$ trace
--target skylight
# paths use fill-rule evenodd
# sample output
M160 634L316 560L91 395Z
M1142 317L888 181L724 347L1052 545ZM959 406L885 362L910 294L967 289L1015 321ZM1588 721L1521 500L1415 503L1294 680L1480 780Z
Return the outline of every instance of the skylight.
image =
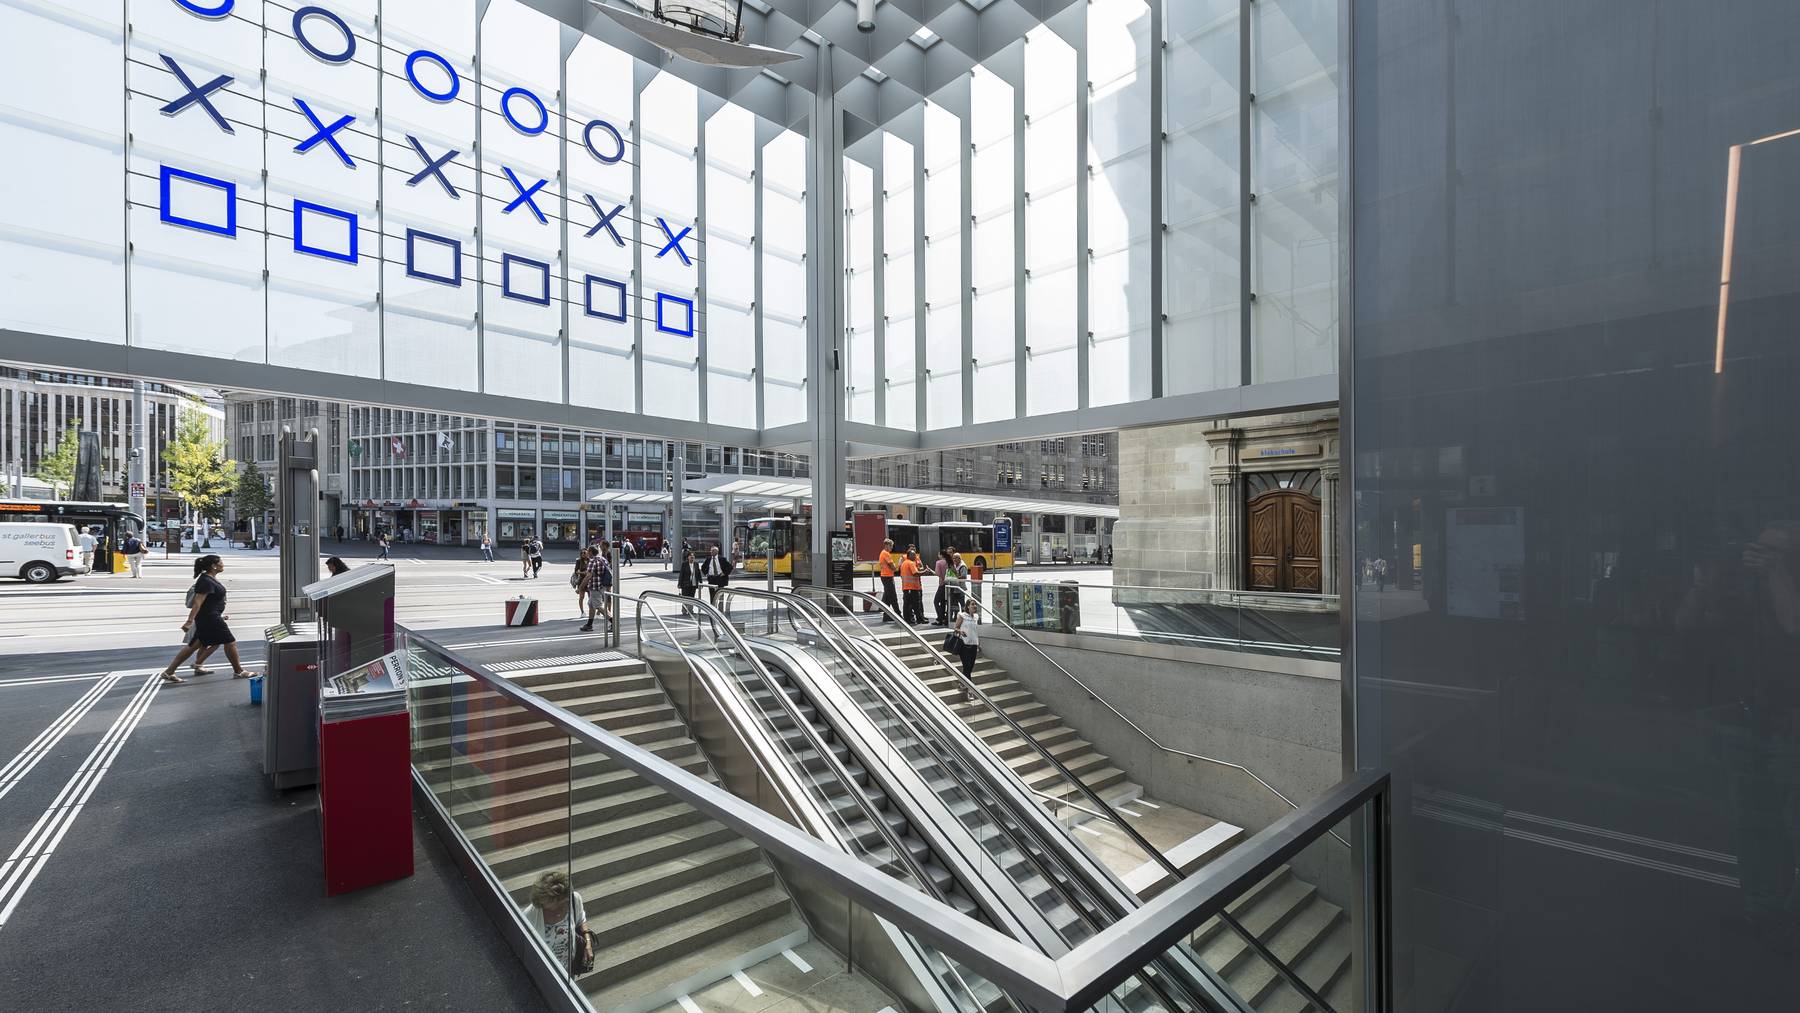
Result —
M938 35L927 27L922 26L910 37L910 41L922 49L928 49L939 41Z

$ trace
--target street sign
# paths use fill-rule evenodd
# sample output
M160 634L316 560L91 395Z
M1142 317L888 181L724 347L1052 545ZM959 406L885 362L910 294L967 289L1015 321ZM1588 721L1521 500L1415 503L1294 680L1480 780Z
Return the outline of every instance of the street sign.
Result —
M993 548L996 553L1009 553L1013 551L1013 532L1011 518L999 517L994 522Z
M147 497L147 487L145 482L131 482L129 488L129 496L134 499Z

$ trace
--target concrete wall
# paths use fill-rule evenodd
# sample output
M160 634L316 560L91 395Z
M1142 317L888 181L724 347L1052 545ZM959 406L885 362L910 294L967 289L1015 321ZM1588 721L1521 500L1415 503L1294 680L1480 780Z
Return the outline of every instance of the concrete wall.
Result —
M1031 649L1000 629L983 633L982 650L1125 771L1150 794L1257 832L1290 808L1243 772L1163 751L1132 728L1125 717L1167 747L1246 766L1298 805L1304 804L1341 780L1338 663L1156 645L1094 637L1032 634L1032 642L1125 716L1113 713Z

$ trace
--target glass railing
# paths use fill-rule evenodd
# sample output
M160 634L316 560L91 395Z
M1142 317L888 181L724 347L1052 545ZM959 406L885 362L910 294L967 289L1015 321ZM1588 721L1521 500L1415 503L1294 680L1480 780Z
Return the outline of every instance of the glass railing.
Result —
M674 985L678 952L699 950L704 926L754 927L765 944L821 945L838 954L857 952L850 935L871 918L882 920L984 979L1022 1007L1046 1012L1145 1007L1143 987L1161 988L1155 1002L1167 1009L1274 1010L1292 992L1308 1005L1330 1013L1387 1010L1387 776L1373 771L1352 776L1055 960L825 843L658 752L601 728L424 636L402 630L407 655L416 796L541 988L586 1008L606 1010L657 998ZM740 872L754 880L727 898L688 884L671 891L657 871L692 873L731 853L749 865ZM1302 870L1335 909L1269 911L1264 899L1284 869ZM1236 916L1261 945L1206 954L1222 915ZM1342 929L1327 945L1294 935L1300 915ZM938 1008L983 1009L997 994L939 997ZM791 899L804 894L844 916L808 920ZM1325 836L1335 828L1356 845L1347 855ZM1184 977L1181 965L1207 961L1215 973ZM1246 974L1266 961L1274 977ZM1347 946L1350 960L1333 960Z
M1160 644L1221 649L1282 656L1335 660L1340 654L1339 600L1336 595L1301 594L1088 583L1074 578L1052 579L1021 572L993 571L975 585L981 602L1022 631L1108 636Z

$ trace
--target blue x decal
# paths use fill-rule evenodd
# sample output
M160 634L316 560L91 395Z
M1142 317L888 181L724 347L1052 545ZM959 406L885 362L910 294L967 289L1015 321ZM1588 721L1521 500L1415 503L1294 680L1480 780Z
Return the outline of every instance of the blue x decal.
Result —
M677 253L684 265L691 266L692 262L681 245L682 240L692 232L691 226L685 227L678 233L673 232L670 227L663 218L659 216L657 222L669 240L656 255L659 259L672 250Z
M460 194L444 173L443 166L450 162L460 151L452 148L436 160L429 156L421 143L413 135L407 134L406 139L426 166L407 180L407 185L416 186L428 176L434 176L446 190L453 199L460 199Z
M165 54L159 53L159 57L187 90L185 94L160 109L164 114L174 116L192 104L198 103L222 131L231 134L236 133L229 123L208 98L209 94L222 88L234 79L229 75L220 75L204 85L196 86L192 80L176 62Z
M356 168L356 164L334 136L336 132L352 123L356 117L352 115L344 115L328 126L324 125L304 100L296 96L293 101L314 127L314 134L297 145L294 150L302 154L316 146L321 140L327 143L347 167Z
M547 218L534 202L533 195L547 184L547 180L541 179L528 188L523 186L519 179L509 167L502 166L503 171L518 193L517 197L503 207L503 213L510 213L522 204L527 205L541 224L547 224Z
M595 197L590 194L584 194L585 199L599 219L597 223L585 233L584 238L593 237L602 229L606 230L620 248L626 245L612 221L625 210L626 204L619 204L610 212L603 211Z

